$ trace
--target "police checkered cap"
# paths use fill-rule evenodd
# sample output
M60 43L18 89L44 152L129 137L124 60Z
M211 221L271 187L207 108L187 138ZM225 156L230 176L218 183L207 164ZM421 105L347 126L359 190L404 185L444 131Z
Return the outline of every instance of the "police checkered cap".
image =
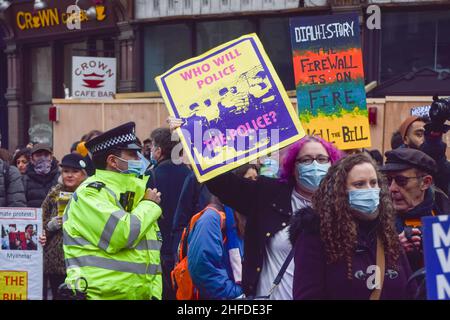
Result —
M92 155L103 152L113 148L122 149L133 149L137 150L141 148L135 134L135 122L129 122L105 132L101 135L96 137L90 141L86 143L86 146Z

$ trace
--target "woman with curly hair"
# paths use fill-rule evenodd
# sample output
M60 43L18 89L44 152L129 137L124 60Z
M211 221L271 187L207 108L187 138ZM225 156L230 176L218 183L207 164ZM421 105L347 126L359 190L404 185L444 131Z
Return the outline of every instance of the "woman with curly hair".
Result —
M295 245L295 264L293 292L294 299L404 299L410 297L407 288L407 280L411 274L411 270L404 254L401 250L394 223L394 212L386 185L373 160L362 153L348 156L342 159L330 168L313 198L311 208L302 209L291 224L290 235L291 242Z
M288 147L282 161L280 178L270 178L261 176L255 181L241 178L231 173L226 173L210 180L205 183L211 193L215 195L226 205L246 215L247 219L244 242L244 255L242 282L243 289L247 296L265 296L269 294L274 281L288 257L292 249L288 235L288 226L293 212L310 205L312 196L330 166L344 155L331 144L318 137L307 136ZM292 300L292 289L294 262L290 261L280 283L272 293L269 299L280 300Z

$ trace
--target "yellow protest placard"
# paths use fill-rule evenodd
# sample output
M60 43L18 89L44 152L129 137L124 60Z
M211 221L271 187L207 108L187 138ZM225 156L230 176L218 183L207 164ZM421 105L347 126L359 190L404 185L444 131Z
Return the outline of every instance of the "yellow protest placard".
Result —
M249 34L221 45L197 57L184 61L155 79L171 116L183 119L184 123L178 131L181 141L198 180L202 182L290 144L304 136L304 131L293 107L281 83L256 34Z
M27 300L28 282L28 273L25 271L0 271L0 300Z

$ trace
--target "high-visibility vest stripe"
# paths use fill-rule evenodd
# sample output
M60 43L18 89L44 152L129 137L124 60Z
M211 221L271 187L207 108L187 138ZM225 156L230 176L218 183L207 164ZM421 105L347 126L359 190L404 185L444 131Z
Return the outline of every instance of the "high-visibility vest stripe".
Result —
M130 248L131 248L134 242L135 242L139 235L141 227L141 222L135 215L131 214L130 217L130 230L128 238L127 246L125 247Z
M82 237L71 237L64 229L63 232L63 245L80 246L93 245L87 240ZM157 240L152 240L142 239L134 249L139 250L155 250L159 251L160 250L162 245L161 241Z
M162 244L161 241L155 240L150 240L142 239L135 248L137 250L160 250Z
M120 210L112 213L105 226L100 239L98 246L102 249L106 251L110 243L111 238L114 231L120 219L128 213L123 210ZM140 220L135 216L131 214L130 217L130 231L126 247L131 249L133 244L140 234L141 224ZM144 238L138 245L135 249L142 250L160 250L161 246L160 242L155 240L148 240L150 242L146 245L145 242L146 241ZM66 245L78 245L82 246L90 243L82 237L74 239L75 238L67 238ZM117 198L113 191L107 187L103 187L114 197L117 205L123 208ZM76 201L79 199L75 192L71 197ZM69 201L66 212L67 212L70 207L70 201ZM65 219L68 219L67 214L65 214Z
M126 247L131 248L134 242L135 242L139 235L141 227L141 222L136 216L132 215L130 217L130 231ZM104 186L108 193L110 193L113 197L116 203L116 205L120 207L124 211L125 211L113 190L109 188L106 186ZM106 248L103 250L106 250L107 246Z
M84 267L93 267L111 270L120 272L124 272L136 274L147 274L154 275L162 273L161 266L153 264L146 265L145 263L137 263L122 261L115 260L101 257L86 255L88 256L83 256L65 259L67 269L73 268Z
M79 246L92 245L90 242L82 237L71 237L64 229L63 232L63 245L72 245Z
M103 230L99 240L98 247L106 251L110 243L111 238L116 227L120 219L128 213L122 210L118 210L120 211L112 212Z

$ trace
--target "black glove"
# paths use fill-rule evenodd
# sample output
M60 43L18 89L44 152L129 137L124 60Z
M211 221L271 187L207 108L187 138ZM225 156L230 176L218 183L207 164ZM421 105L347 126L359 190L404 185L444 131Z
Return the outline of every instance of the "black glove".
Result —
M86 286L85 291L83 291L76 289L71 289L66 283L62 283L58 288L58 293L56 299L57 300L87 300L87 296L86 292L87 288ZM84 281L86 281L83 277Z
M431 135L431 133L438 133L445 134L449 129L450 131L450 126L445 124L446 123L437 123L431 122L429 123L428 123L424 126L425 130L425 135Z

